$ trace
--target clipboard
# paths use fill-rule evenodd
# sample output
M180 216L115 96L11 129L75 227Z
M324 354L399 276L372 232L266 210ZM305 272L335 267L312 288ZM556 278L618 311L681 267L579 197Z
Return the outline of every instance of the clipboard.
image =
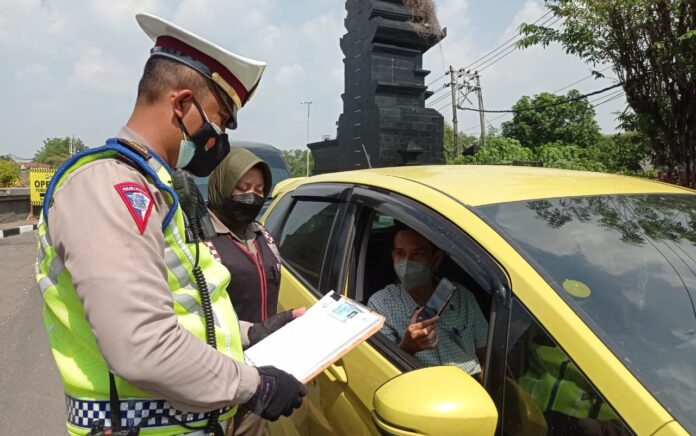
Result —
M381 329L385 321L383 316L360 304L331 291L309 308L304 315L295 319L244 352L246 363L255 367L271 365L290 373L303 383L308 382Z

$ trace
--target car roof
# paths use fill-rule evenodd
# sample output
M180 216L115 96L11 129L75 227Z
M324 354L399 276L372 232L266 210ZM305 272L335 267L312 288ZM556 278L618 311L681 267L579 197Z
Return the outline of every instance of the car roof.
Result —
M250 141L235 140L231 142L231 146L237 146L245 148L251 151L258 150L275 151L279 151L277 148L269 144Z
M322 182L343 182L379 186L383 183L391 185L397 179L407 180L430 187L458 200L464 204L472 206L537 199L580 196L620 194L655 193L694 194L692 190L669 184L643 178L622 176L604 173L532 167L514 166L458 165L433 165L431 166L408 166L388 168L379 168L326 174L310 177L303 183Z

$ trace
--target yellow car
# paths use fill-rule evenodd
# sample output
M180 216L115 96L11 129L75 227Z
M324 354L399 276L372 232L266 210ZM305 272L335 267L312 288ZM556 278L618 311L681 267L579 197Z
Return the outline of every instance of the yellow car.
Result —
M563 434L650 435L696 434L696 196L693 191L658 182L605 174L536 168L492 166L427 166L373 169L296 179L279 186L265 221L284 259L279 308L309 306L332 289L364 304L377 291L396 281L391 254L395 222L403 223L428 239L446 254L435 274L462 285L473 295L488 324L481 380L454 366L428 366L380 333L357 347L309 383L306 401L292 416L271 424L272 435L439 435L482 434L525 435Z

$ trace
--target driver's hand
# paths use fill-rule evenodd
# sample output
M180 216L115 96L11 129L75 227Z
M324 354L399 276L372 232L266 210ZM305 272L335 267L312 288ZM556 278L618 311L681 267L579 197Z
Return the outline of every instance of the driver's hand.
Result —
M414 354L420 351L434 348L438 345L438 340L436 332L436 324L439 319L439 316L419 322L417 322L417 318L422 309L421 307L412 315L405 333L400 344L400 348L410 354Z

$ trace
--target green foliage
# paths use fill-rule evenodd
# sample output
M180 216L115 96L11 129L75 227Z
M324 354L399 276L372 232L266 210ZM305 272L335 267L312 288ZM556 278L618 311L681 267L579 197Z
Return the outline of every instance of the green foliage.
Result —
M502 123L502 135L508 137L516 139L524 146L530 148L535 148L547 143L562 142L585 148L597 142L600 136L599 127L595 119L595 113L594 109L585 98L574 101L566 102L571 99L577 99L581 94L576 90L572 90L565 96L559 96L544 92L533 97L524 96L514 104L513 109L523 111L515 113L512 120ZM537 110L529 110L532 108L541 108Z
M614 172L636 172L641 171L641 162L648 160L651 156L649 142L645 136L637 132L628 132L612 135L605 135L595 144L588 148L589 157L594 160L601 163L607 171Z
M19 183L21 171L19 165L11 159L3 158L0 161L0 187L9 187L14 186Z
M524 147L515 139L498 136L492 137L487 137L485 146L479 149L475 155L471 156L464 156L455 158L449 163L456 164L476 164L485 165L510 164L514 161L528 161L533 160L533 151Z
M543 162L545 167L590 171L604 171L605 167L599 162L593 159L587 148L580 147L574 144L568 144L558 141L553 143L543 144L535 150L535 156L537 160Z
M522 47L560 43L569 54L578 55L591 65L611 64L617 77L624 83L623 88L633 114L623 114L620 118L633 130L639 131L648 139L656 164L684 172L686 184L696 188L696 116L696 56L696 1L685 0L546 0L546 5L555 16L563 19L563 25L560 29L524 23L520 31L525 36L518 44Z
M55 168L57 167L70 157L69 151L71 139L70 137L60 138L55 137L45 139L42 148L38 150L34 157L34 162L42 163L46 163ZM80 138L73 138L72 141L76 153L84 150L87 148Z
M523 147L516 139L499 136L487 137L486 147L481 148L474 156L466 156L454 159L448 163L457 164L478 164L507 165L524 162L533 163L540 162L545 167L588 171L611 172L642 177L655 178L657 173L653 170L643 170L640 163L649 158L649 150L646 145L646 141L643 136L634 132L603 136L597 143L584 147L559 141L542 144L534 149Z
M450 124L446 123L444 125L444 148L445 162L448 164L453 163L457 157L456 148L454 144L454 129ZM460 149L463 151L474 143L478 141L478 137L460 133L458 138L460 145Z
M292 177L301 177L306 176L306 172L307 166L306 161L309 150L305 149L296 149L292 150L282 150L283 156L289 167ZM309 153L309 168L310 176L313 172L314 168L314 160L313 155Z

